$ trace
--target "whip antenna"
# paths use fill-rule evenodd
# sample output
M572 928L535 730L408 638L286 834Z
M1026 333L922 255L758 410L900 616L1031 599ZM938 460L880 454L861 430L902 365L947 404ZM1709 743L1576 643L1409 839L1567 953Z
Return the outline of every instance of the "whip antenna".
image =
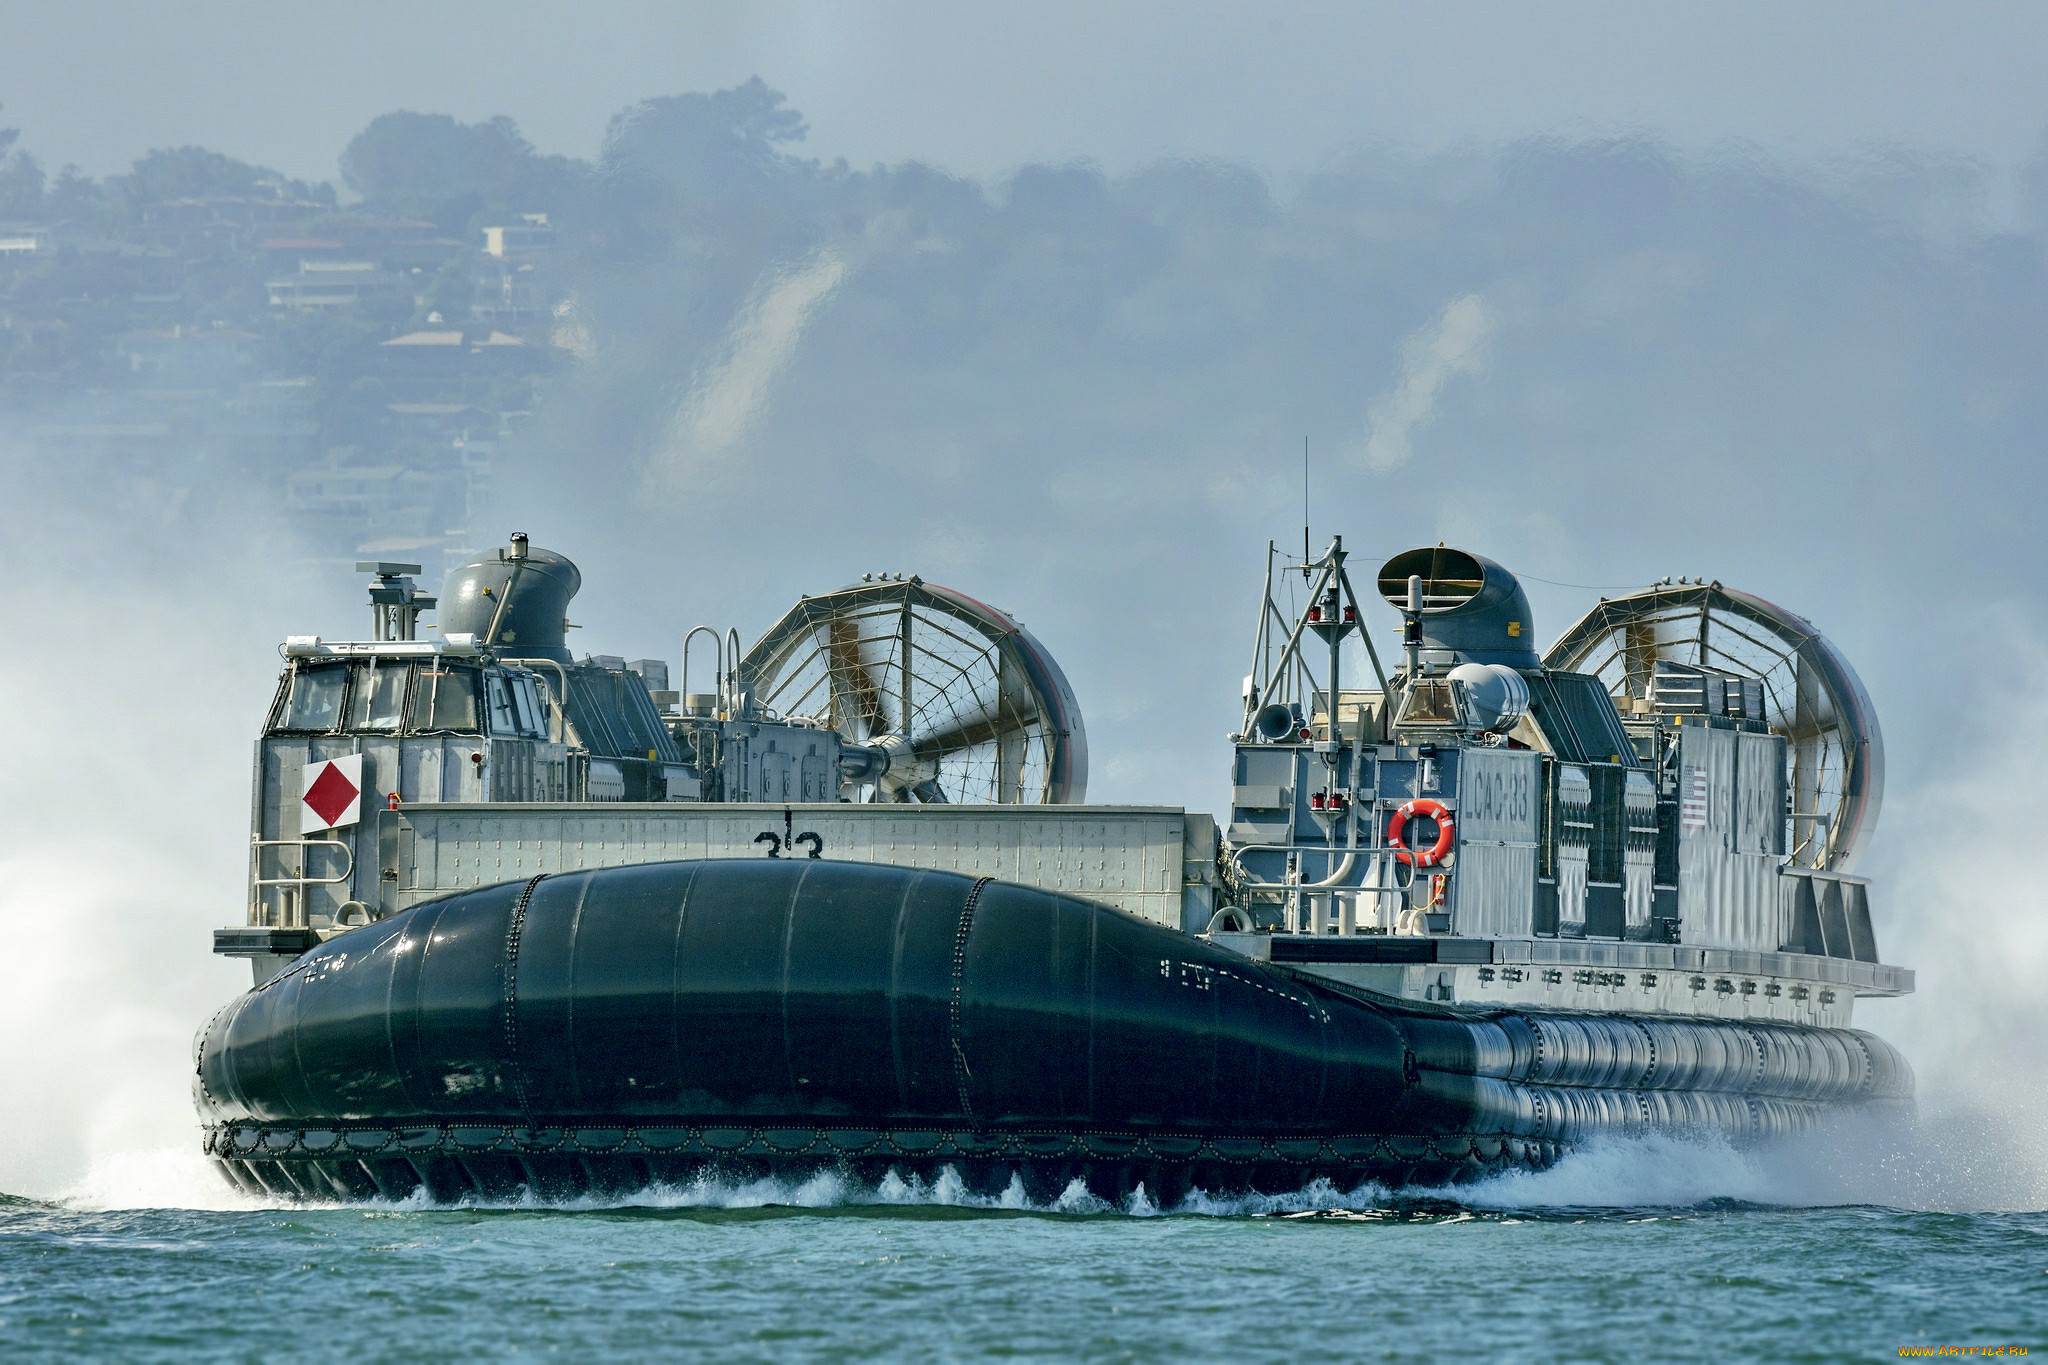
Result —
M1303 571L1306 578L1309 572L1309 562L1311 554L1310 527L1310 488L1309 437L1305 434L1303 440L1304 529Z

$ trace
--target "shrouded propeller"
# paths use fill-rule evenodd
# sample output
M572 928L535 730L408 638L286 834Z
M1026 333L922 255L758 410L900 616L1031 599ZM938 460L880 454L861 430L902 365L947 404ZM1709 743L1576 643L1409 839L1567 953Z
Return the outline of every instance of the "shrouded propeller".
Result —
M1762 721L1787 739L1787 863L1820 870L1848 871L1878 814L1884 779L1883 741L1870 700L1848 661L1806 620L1759 597L1712 583L1668 582L1601 603L1562 635L1542 660L1547 668L1599 675L1622 705L1650 694L1661 662L1761 679Z
M755 703L783 716L811 718L836 730L847 744L841 795L861 801L1063 804L1084 800L1088 750L1079 708L1062 671L1035 638L1007 614L953 590L910 577L866 581L798 602L740 661L740 678Z

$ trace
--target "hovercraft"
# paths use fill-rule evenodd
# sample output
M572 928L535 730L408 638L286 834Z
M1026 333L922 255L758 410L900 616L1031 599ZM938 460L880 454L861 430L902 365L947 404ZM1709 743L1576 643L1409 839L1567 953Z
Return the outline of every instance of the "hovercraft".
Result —
M708 1168L735 1175L841 1169L867 1180L954 1171L973 1188L1151 1193L1447 1182L1547 1163L1599 1134L1716 1133L1741 1146L1809 1129L1831 1112L1910 1103L1911 1071L1890 1045L1849 1025L1853 998L1910 991L1911 973L1877 960L1866 883L1850 870L1880 803L1882 740L1854 671L1804 619L1720 584L1667 582L1600 605L1538 658L1525 593L1499 564L1443 546L1394 557L1379 573L1379 599L1402 619L1391 672L1368 634L1340 541L1304 565L1308 607L1283 613L1269 568L1224 821L1171 807L1086 806L1087 747L1078 704L1051 654L1006 612L915 577L879 576L802 601L743 653L736 631L692 630L671 690L665 660L570 656L563 644L576 567L516 535L507 548L455 570L438 599L439 638L423 639L417 565L370 563L374 635L361 643L294 635L259 749L248 923L215 932L215 951L250 960L257 982L200 1032L195 1084L209 1158L237 1186L280 1197L569 1195L683 1181ZM1372 673L1355 687L1341 673L1355 637ZM689 690L692 646L710 655L709 690Z

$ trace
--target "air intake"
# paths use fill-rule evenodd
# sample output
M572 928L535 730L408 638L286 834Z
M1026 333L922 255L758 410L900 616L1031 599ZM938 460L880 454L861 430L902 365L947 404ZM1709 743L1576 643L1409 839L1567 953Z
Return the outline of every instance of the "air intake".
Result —
M1494 663L1517 669L1538 667L1527 595L1512 574L1495 562L1460 550L1440 546L1407 551L1388 560L1378 573L1378 588L1387 601L1406 612L1411 578L1421 580L1421 646L1426 664Z
M504 657L545 658L566 664L571 660L566 645L566 606L580 588L580 572L570 560L556 553L529 545L524 535L514 535L510 545L451 571L440 594L439 619L443 639L459 633L473 633L480 645Z

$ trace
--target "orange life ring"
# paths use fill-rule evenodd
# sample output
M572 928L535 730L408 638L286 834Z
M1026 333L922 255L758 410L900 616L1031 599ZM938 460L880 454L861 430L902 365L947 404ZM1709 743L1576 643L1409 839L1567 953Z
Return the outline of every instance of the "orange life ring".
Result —
M1403 804L1390 817L1386 840L1398 860L1419 867L1435 866L1450 853L1454 838L1454 822L1451 812L1439 801L1428 798L1419 798ZM1413 850L1402 842L1402 834L1408 819L1419 815L1431 817L1438 823L1438 836L1433 846L1425 850Z

